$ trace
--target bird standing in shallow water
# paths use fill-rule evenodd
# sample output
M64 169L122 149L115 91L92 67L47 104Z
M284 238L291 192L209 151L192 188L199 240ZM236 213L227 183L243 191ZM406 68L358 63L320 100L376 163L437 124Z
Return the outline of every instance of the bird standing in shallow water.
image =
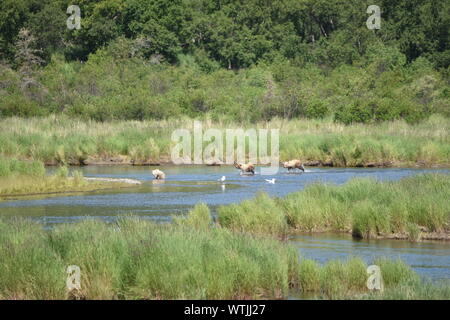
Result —
M227 179L225 178L227 177L223 176L219 179L218 180L219 182L223 182Z

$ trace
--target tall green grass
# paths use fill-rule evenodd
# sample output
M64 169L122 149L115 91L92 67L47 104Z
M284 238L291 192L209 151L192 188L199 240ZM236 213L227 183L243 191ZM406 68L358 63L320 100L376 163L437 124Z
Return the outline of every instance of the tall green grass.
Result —
M113 224L89 220L77 224L61 225L50 231L44 231L40 225L20 220L1 222L0 249L2 256L0 263L0 297L4 299L56 299L73 298L96 299L212 299L286 297L295 271L291 270L296 264L295 249L275 240L262 237L256 238L236 234L226 229L213 228L194 231L191 227L175 225L159 225L132 217L126 217ZM65 290L65 267L76 264L81 270L81 291L70 294Z
M0 157L0 178L8 177L16 175L25 175L35 177L40 177L44 175L45 169L43 163L39 161L32 161L26 162L11 158L11 159Z
M366 284L367 278L367 271L366 273L367 266L361 259L353 258L345 262L337 260L335 261L330 261L321 268L320 277L320 281L321 289L320 294L326 297L335 298L353 293L367 290Z
M204 203L197 203L194 208L189 211L186 217L174 216L173 215L172 222L177 225L191 227L195 229L203 229L203 230L207 229L211 226L212 222L212 216L211 218L209 207Z
M387 258L379 258L373 261L372 264L379 266L384 290L380 291L376 290L370 292L367 288L367 282L368 276L367 272L368 264L356 257L352 257L345 260L330 260L322 266L313 260L307 259L300 259L298 270L298 285L292 294L295 295L299 293L301 298L328 299L367 299L390 300L446 300L450 299L450 282L444 282L436 283L426 279L422 279L408 266L402 260L391 260Z
M42 225L25 219L0 220L0 299L236 299L259 298L285 298L298 292L325 299L359 298L370 299L381 296L369 292L366 286L367 278L367 265L360 258L351 258L346 261L330 261L321 266L314 261L298 257L297 250L292 246L269 237L239 234L227 229L209 225L210 217L205 214L207 207L199 205L180 223L162 225L130 216L122 217L112 224L89 219L73 224L59 225L50 230L44 230ZM401 261L380 259L373 262L380 266L387 298L416 298L407 294L422 282L414 272ZM66 287L66 270L71 264L80 267L81 289L69 291ZM436 299L448 297L449 288L426 283L427 287L419 294ZM195 224L186 223L195 220Z
M283 212L277 204L275 200L271 199L266 193L259 192L254 199L244 201L239 204L233 204L219 207L218 212L218 220L221 226L240 232L256 234L273 235L283 236L287 230L287 224Z
M269 128L280 129L280 152L281 160L300 159L304 161L318 161L326 165L341 166L394 165L432 164L449 165L450 153L450 119L434 115L427 120L415 125L410 125L403 121L395 121L369 125L357 124L345 126L334 122L330 119L316 120L290 120L274 119L254 124L225 121L212 121L206 117L203 119L203 129L214 128L220 129L233 128ZM164 120L98 122L89 120L70 119L66 117L53 115L45 118L11 118L0 120L0 156L37 160L57 164L78 164L101 161L129 163L170 161L172 143L171 134L176 129L184 128L192 130L194 120L187 118Z
M405 283L391 288L388 288L381 293L377 292L361 295L356 298L360 299L391 300L450 300L450 282L446 281L439 283L434 283L426 280L424 281L414 281L409 283ZM354 298L353 296L348 298Z
M262 234L284 235L287 228L291 231L321 232L319 231L352 232L354 236L364 238L397 236L414 240L420 239L421 231L442 233L447 234L450 230L450 197L450 180L448 174L421 174L401 179L395 182L387 181L383 182L368 178L355 178L341 186L321 183L317 183L307 186L304 190L290 194L280 199L271 199L265 194L259 194L256 198L236 204L220 207L218 211L218 221L223 226L244 232Z
M7 159L0 157L0 201L5 198L21 195L31 195L49 193L74 192L81 192L118 187L123 187L128 185L120 182L86 181L80 171L75 171L70 175L67 167L63 166L57 169L53 175L46 175L44 166L42 162L34 161L22 161L14 159Z
M47 234L42 227L24 219L16 219L12 221L6 221L0 220L0 299L60 299L65 297L65 283L63 280L65 276L64 262L58 254L53 249Z

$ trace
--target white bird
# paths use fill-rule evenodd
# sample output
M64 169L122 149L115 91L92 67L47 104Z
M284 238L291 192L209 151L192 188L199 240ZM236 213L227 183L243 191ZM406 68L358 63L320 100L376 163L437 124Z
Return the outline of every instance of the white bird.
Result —
M276 179L274 178L272 179L265 179L265 181L266 181L270 184L275 184Z
M219 179L218 180L218 181L223 182L227 179L225 178L227 177L223 176Z

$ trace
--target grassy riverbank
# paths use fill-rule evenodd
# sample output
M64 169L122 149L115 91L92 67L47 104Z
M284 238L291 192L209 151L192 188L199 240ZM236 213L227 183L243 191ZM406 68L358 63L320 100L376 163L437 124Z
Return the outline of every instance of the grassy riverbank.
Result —
M354 258L347 261L332 261L321 267L312 260L299 259L295 248L272 238L236 234L227 229L209 226L208 217L199 225L191 221L198 211L205 210L200 208L183 222L166 225L160 225L130 217L123 218L113 224L89 220L75 224L60 225L52 230L44 230L41 225L24 219L0 220L0 299L226 299L259 298L286 298L291 292L313 294L319 298L378 298L379 294L369 294L365 284L367 280L366 264L359 259ZM392 292L409 292L422 283L414 272L400 261L379 260L374 262L380 266L387 294L392 296ZM78 265L81 271L81 290L67 293L65 269L70 265ZM430 285L426 294L435 299L448 299L450 289ZM397 294L399 298L420 298L421 296Z
M219 207L218 220L222 226L241 232L256 234L269 234L282 236L289 232L320 232L324 231L343 232L352 232L356 237L369 238L400 238L413 240L426 239L449 239L450 227L450 197L450 180L448 174L424 174L405 178L394 182L382 182L367 178L356 178L341 186L319 183L308 186L305 190L293 193L283 198L273 199L263 193L258 194L256 198L236 204Z
M67 167L62 167L57 170L51 175L46 175L44 165L39 161L30 162L20 161L13 159L0 158L0 201L5 199L12 198L19 196L29 196L47 194L70 193L94 191L102 189L117 188L129 186L129 184L119 181L106 181L86 180L80 171L74 171L70 176Z
M344 166L434 166L450 166L450 119L435 115L418 124L412 125L400 120L375 124L361 124L345 125L334 122L330 119L320 120L288 120L274 119L269 122L262 122L255 124L241 124L234 122L213 122L209 120L202 121L204 131L209 128L280 128L280 157L282 161L294 158L298 158L313 165ZM84 121L58 116L51 116L44 118L7 118L0 120L0 155L21 159L42 161L48 164L59 164L120 163L124 164L137 163L165 163L170 161L171 135L174 130L182 128L192 129L193 120L187 118L155 121L122 121L106 122Z

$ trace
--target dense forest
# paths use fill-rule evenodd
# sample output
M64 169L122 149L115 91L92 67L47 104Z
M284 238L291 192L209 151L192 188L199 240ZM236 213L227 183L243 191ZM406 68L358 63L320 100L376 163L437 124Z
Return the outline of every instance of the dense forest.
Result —
M443 0L378 0L376 4L381 8L381 29L369 30L366 25L369 15L366 8L374 1L352 0L126 0L79 0L76 4L81 8L81 29L69 30L67 26L69 0L2 0L0 4L0 116L44 116L55 112L100 121L115 119L164 119L176 116L224 118L236 121L260 121L275 118L331 118L341 123L372 122L402 118L409 122L417 122L434 113L450 116L449 61L450 2Z

